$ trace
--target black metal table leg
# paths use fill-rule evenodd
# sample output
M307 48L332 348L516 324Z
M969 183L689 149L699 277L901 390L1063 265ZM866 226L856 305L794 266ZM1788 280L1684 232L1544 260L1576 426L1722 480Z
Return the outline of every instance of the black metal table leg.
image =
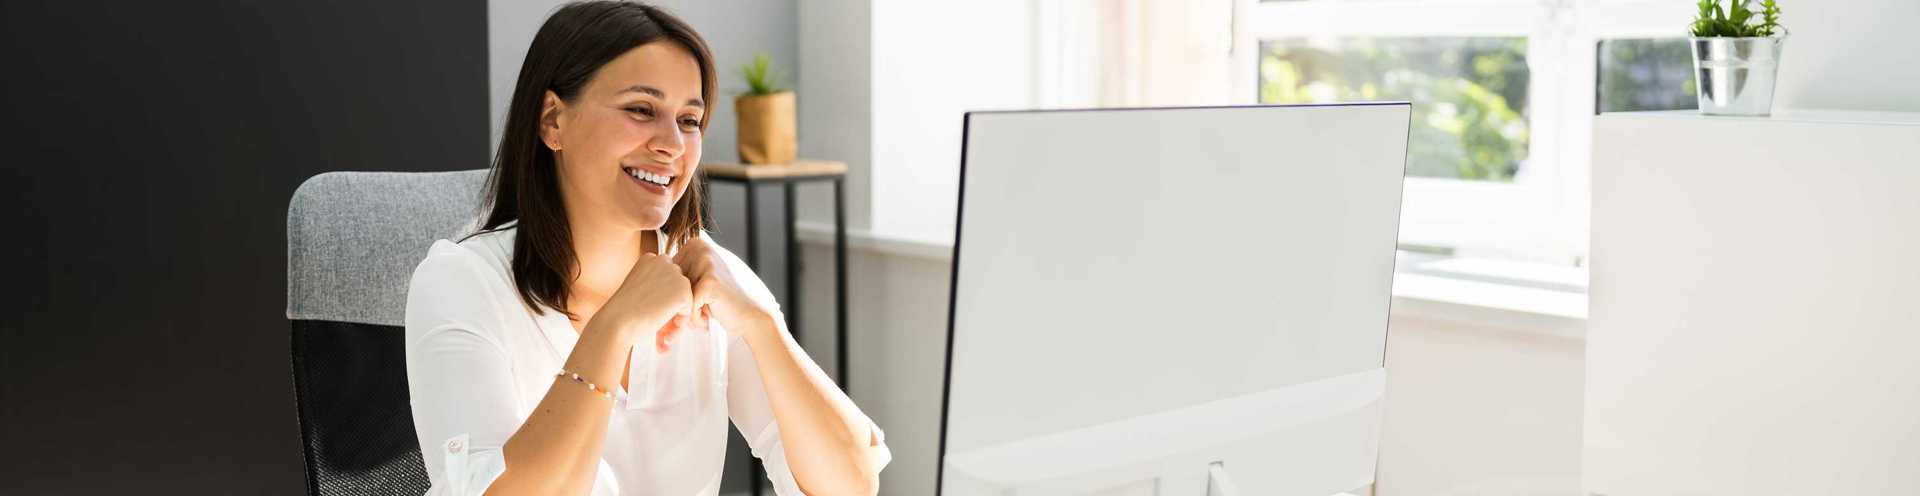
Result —
M746 262L756 273L760 270L758 245L757 240L757 198L755 185L751 183L743 183L746 209L745 215L746 231L746 241L748 253Z
M754 272L760 273L760 263L757 239L757 216L758 210L756 189L754 184L749 182L741 184L745 190L745 207L746 241L748 254L746 262ZM750 488L752 496L757 496L761 494L762 481L765 477L765 470L761 459L753 458L750 479Z
M843 391L850 391L848 360L848 330L847 273L847 250L845 212L845 201L843 193L843 179L837 178L832 181L834 201L835 257L836 324L836 373L839 377L839 384Z
M794 182L785 182L784 187L784 212L785 250L783 256L786 272L786 295L787 301L785 314L788 327L796 342L800 341L800 328L802 305L802 296L800 290L799 279L803 255L797 258L798 244L795 237L796 205L795 195L796 187Z

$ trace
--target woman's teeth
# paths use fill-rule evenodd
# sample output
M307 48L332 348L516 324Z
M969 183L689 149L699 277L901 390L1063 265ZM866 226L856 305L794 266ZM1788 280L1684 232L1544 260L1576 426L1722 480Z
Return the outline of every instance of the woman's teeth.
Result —
M625 170L630 176L662 186L666 186L670 184L672 178L667 176L663 176L636 169L629 168Z

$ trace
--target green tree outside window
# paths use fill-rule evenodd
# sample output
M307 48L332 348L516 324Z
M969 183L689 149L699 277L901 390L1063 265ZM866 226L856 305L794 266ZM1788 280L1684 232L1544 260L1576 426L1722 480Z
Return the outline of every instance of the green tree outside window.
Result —
M1510 182L1527 159L1529 139L1526 50L1526 38L1474 38L1348 38L1329 40L1274 40L1264 43L1259 69L1259 99L1265 103L1320 103L1346 101L1404 100L1413 102L1407 173L1412 176Z

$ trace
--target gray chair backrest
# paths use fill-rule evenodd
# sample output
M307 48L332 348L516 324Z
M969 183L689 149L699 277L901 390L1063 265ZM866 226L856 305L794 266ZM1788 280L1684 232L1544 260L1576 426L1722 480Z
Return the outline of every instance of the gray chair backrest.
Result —
M404 357L404 312L410 275L436 239L457 239L473 228L486 170L432 173L335 172L311 177L295 191L288 212L288 315L292 334L292 360L309 495L423 494L429 485L412 422Z
M480 188L487 171L482 170L424 173L366 172L333 172L317 175L304 182L294 194L288 213L288 318L393 325L403 325L406 290L412 272L434 240L462 236L477 212Z

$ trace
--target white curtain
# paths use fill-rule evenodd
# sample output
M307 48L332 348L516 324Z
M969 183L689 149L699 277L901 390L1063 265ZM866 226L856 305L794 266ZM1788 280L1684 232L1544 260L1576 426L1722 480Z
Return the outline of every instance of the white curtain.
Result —
M1041 106L1058 108L1187 105L1220 105L1232 102L1231 57L1234 0L1035 0L1036 98Z

